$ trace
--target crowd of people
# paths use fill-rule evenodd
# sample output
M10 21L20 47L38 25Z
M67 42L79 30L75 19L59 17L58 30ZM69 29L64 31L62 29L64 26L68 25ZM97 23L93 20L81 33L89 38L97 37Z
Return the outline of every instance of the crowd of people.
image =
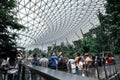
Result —
M57 53L57 54L54 52L53 51L48 59L44 54L42 54L42 58L39 58L37 54L35 54L37 53L33 54L33 58L30 58L29 61L31 61L32 65L40 66L45 67L46 67L56 70L66 71L70 73L81 75L85 76L84 71L86 70L87 72L90 68L95 67L96 63L99 67L100 66L102 65L102 60L97 56L91 56L87 53L85 53L82 57L78 52L76 57L75 57L71 55L70 56L69 58L68 58L62 54L62 52Z
M39 55L36 53L32 54L32 56L28 58L27 57L27 61L28 61L32 64L30 65L37 66L45 67L56 70L65 71L73 74L77 74L82 76L86 76L85 71L89 71L90 69L90 68L98 66L102 66L102 64L106 64L105 65L112 63L113 59L113 57L107 57L106 59L102 59L98 56L90 56L89 53L85 53L85 54L81 56L78 52L77 55L74 57L71 53L70 57L67 57L62 54L62 52L57 53L53 52L50 55L50 57L48 57L44 54L41 54L41 58L37 56ZM1 57L0 62L0 68L5 67L9 67L7 66L12 67L13 65L16 69L18 66L19 62L23 62L24 64L25 57L22 52L23 51L18 51L17 58L16 60L16 58L12 59L11 58L9 59L10 58L2 59ZM33 74L31 70L31 80L37 80L37 77L38 75L34 73Z

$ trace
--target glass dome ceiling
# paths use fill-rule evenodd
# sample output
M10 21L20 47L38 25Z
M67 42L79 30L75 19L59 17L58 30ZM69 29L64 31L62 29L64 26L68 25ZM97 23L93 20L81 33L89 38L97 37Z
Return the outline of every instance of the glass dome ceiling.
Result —
M95 25L99 24L99 22L97 16L96 17L99 9L102 13L103 12L105 11L104 6L105 0L17 0L18 7L16 8L18 20L19 23L24 25L28 28L24 31L20 31L16 33L18 33L20 37L17 41L19 46L26 47L31 47L40 45L51 44L55 42L62 42L66 41L66 39L70 42L71 42L78 39L82 37L81 30L82 30L84 34L86 32Z

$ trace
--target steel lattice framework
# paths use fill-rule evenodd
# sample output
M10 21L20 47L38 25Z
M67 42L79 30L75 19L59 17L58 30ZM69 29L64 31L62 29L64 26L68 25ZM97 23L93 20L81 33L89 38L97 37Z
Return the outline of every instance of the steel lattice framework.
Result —
M86 32L94 25L100 24L99 23L97 16L98 10L99 10L104 13L105 11L104 6L105 0L17 0L18 7L16 8L18 20L19 22L20 23L26 26L28 28L24 31L20 31L16 33L20 34L20 38L18 40L17 39L18 45L25 47L36 45L42 45L51 43L57 41L57 42L66 40L73 41L77 39L82 36L81 35L80 28L83 32L84 33Z

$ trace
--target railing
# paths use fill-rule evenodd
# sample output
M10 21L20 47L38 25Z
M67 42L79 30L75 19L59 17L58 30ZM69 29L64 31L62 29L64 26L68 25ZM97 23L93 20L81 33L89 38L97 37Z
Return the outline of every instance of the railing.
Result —
M43 67L35 66L33 66L29 64L22 64L21 66L22 70L19 75L20 77L21 75L21 79L19 76L19 80L29 80L31 75L31 77L34 77L34 75L36 79L36 77L39 78L39 80L99 80L94 78L89 77L85 77L78 75L73 74L61 71L51 69ZM27 77L28 76L30 77Z
M98 79L101 80L114 80L112 79L119 80L120 79L119 75L120 75L119 71L117 70L118 64L117 65L115 64L111 64L107 65L104 65L100 67L96 67L96 74ZM95 76L95 75L94 74L94 76Z
M16 75L17 79L14 78L14 76L13 77L12 79L8 79L5 77L8 77L9 73L7 71L3 70L4 71L0 70L0 80L2 80L34 80L30 78L39 78L39 80L120 80L120 62L119 60L115 60L118 62L116 62L117 64L102 65L101 67L100 67L96 65L95 68L91 68L88 70L84 70L85 77L79 75L73 74L67 72L55 70L43 67L38 66L34 66L30 64L28 64L30 63L26 61L26 63L21 64L20 62L18 70L17 75L15 72L15 74ZM120 59L119 57L118 59ZM12 74L13 76L14 74Z
M110 64L102 64L102 66L98 66L98 64L94 64L96 65L92 68L87 69L85 68L84 70L85 76L89 77L93 77L98 79L101 80L111 80L115 79L116 80L120 80L120 76L119 78L120 74L119 66L120 68L120 63L112 63Z
M99 80L97 79L102 80L120 80L120 74L118 70L118 68L120 64L114 65L116 64L111 65L107 65L100 67L94 68L90 68L90 70L88 71L84 70L85 73L86 71L85 76L85 77L79 75L73 74L66 72L55 70L51 69L38 66L34 66L26 63L22 64L19 64L19 69L17 73L18 74L13 73L15 74L12 74L13 78L9 79L5 77L9 77L7 76L10 75L9 73L4 70L5 71L0 71L0 80L16 80L14 75L17 75L16 78L17 76L17 80L34 80L36 79L31 79L32 77L39 78L39 80ZM92 77L94 78L91 78Z
M18 77L16 75L18 71L18 68L0 68L0 80L15 80L18 78L15 79L15 77Z

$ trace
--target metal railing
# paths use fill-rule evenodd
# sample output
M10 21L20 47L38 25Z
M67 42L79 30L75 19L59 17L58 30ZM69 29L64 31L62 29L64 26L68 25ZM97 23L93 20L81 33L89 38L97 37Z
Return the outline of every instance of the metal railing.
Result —
M55 70L43 67L38 66L34 66L30 64L24 63L25 64L21 64L19 70L20 70L19 75L19 80L99 80L94 78L89 77L85 77L78 75L72 74L67 72Z
M69 72L55 70L43 67L38 66L34 66L30 64L30 63L26 61L25 63L20 63L19 66L18 71L16 75L17 75L17 80L35 80L35 79L32 78L38 78L37 80L120 80L120 63L118 59L116 63L117 64L110 64L106 65L104 64L101 66L100 67L96 64L94 68L90 68L89 70L84 69L84 71L85 77L75 74L67 73ZM6 78L6 74L8 77L8 75L7 71L6 73L3 73L5 72L0 70L0 80L16 80L14 77L14 75L12 79L10 79Z

